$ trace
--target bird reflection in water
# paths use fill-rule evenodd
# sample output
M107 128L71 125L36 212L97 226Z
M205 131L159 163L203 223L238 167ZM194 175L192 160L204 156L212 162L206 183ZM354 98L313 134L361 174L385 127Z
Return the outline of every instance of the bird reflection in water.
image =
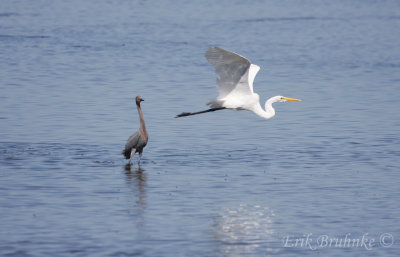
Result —
M139 166L136 168L132 165L128 163L125 167L126 182L133 188L135 193L137 193L137 198L136 202L139 206L142 213L146 207L146 191L147 177L145 171Z

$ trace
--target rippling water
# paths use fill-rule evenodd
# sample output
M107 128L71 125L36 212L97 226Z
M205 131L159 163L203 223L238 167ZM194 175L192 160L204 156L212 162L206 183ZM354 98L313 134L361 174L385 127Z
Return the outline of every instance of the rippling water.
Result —
M165 1L160 3L143 1L3 1L0 10L0 256L287 256L310 255L333 256L397 256L400 246L399 210L400 104L400 46L400 3L396 1L224 1L215 2ZM213 44L242 54L262 67L255 80L255 89L264 101L274 95L302 98L303 102L276 104L277 116L270 120L263 120L247 111L223 111L178 119L173 118L178 112L204 110L206 102L216 97L214 70L202 54ZM127 167L121 152L126 140L139 126L133 97L140 94L145 100L142 106L150 136L140 167Z

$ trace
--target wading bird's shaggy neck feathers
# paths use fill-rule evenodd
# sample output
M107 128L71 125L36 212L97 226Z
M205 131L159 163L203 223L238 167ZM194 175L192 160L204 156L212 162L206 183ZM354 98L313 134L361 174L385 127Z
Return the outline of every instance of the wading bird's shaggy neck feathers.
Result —
M146 140L148 137L148 136L145 123L142 111L140 105L140 101L136 101L136 104L139 116L140 122L140 126L139 130L140 130L142 137L143 135Z

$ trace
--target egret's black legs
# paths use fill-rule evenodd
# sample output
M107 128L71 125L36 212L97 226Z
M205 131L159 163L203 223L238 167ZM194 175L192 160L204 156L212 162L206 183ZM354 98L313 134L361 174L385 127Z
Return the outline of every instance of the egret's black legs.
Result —
M209 112L213 112L214 111L226 109L226 107L216 107L218 108L213 108L202 111L196 112L184 112L174 117L176 118L188 116L200 114Z

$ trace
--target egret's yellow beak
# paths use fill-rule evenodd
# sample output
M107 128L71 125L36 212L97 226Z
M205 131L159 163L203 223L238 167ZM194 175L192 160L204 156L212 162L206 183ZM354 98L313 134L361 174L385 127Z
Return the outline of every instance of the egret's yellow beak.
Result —
M302 101L299 99L285 97L280 98L287 101Z

